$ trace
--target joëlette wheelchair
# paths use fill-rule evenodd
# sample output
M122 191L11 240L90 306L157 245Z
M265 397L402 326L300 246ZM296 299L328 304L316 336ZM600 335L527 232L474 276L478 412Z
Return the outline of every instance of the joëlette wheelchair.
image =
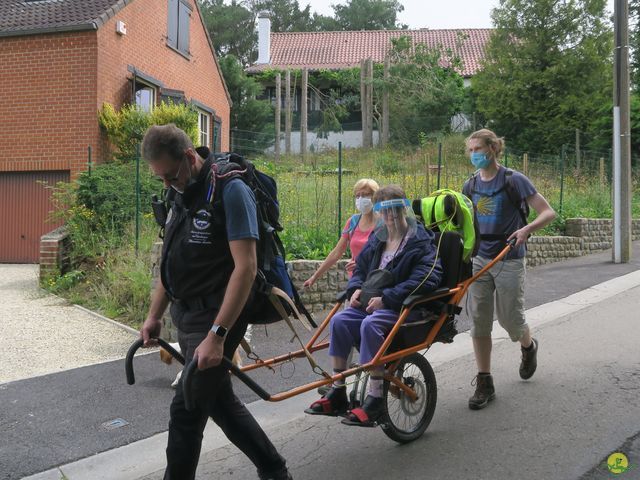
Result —
M270 394L245 373L263 367L274 367L328 347L330 342L318 340L327 328L331 319L341 308L346 297L346 292L339 294L335 305L310 339L302 349L241 367L236 367L227 357L223 358L222 365L227 368L263 400L277 402L330 384L341 377L353 386L350 395L352 408L362 403L366 394L369 368L380 366L385 366L383 393L384 401L384 411L377 423L388 437L399 443L408 443L422 436L433 417L437 399L437 386L434 371L424 355L434 342L452 343L455 333L454 318L461 310L459 304L472 283L506 256L515 243L509 242L499 255L473 276L469 264L463 262L463 249L462 238L455 232L436 233L436 242L443 268L443 280L439 288L424 295L412 295L405 299L403 309L397 321L372 361L366 364L354 366L343 372L332 376L323 371L323 378L276 394ZM193 408L192 387L193 378L197 371L197 356L185 368L182 378L182 385L187 409ZM131 386L135 381L132 362L135 352L143 345L140 338L130 348L126 357L125 366L127 381ZM181 363L185 363L184 357L161 338L157 342ZM422 312L421 320L405 323L408 315L416 309ZM347 379L354 376L353 382Z

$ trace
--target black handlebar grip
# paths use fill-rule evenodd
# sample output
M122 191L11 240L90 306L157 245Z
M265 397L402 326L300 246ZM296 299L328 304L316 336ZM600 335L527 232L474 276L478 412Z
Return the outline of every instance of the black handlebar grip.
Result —
M263 400L268 401L272 396L252 379L248 375L243 372L226 357L223 357L220 365L229 370L240 380ZM182 376L182 385L185 404L185 408L190 412L195 406L192 397L192 391L193 377L197 372L198 358L197 354L183 371Z
M142 338L139 338L132 344L127 353L125 360L125 371L128 385L133 385L135 382L135 377L133 369L133 358L137 350L142 346L143 342Z
M133 367L133 358L136 352L143 344L142 338L139 338L132 344L127 353L125 360L125 372L128 384L132 386L135 382L135 377ZM185 364L185 360L182 354L176 350L167 342L160 338L155 339L161 347L167 351L179 362L183 365Z

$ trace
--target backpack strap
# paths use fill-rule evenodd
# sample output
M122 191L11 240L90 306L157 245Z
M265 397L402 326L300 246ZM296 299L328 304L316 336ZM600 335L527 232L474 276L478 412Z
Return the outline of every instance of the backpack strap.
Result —
M513 182L513 170L511 169L505 168L505 178L504 189L509 200L519 213L524 226L528 224L529 208L525 200L522 199Z
M349 226L347 232L350 238L357 227L362 216L363 215L359 213L351 216Z

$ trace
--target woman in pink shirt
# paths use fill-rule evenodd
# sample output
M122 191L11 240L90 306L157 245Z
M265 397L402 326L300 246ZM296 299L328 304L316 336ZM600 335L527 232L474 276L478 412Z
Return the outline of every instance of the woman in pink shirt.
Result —
M349 246L351 253L351 258L347 264L346 269L350 278L355 265L355 260L365 245L376 223L373 212L373 208L372 197L379 188L378 183L371 179L364 178L357 181L354 187L355 205L358 212L349 218L346 223L339 241L314 274L303 283L304 287L310 287L335 264L342 258Z

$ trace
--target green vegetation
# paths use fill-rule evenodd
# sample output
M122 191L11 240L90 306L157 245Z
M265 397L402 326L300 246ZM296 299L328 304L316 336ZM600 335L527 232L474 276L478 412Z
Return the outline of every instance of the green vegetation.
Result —
M58 213L65 218L73 243L73 270L62 276L46 279L43 286L71 300L136 327L144 320L149 303L153 243L158 241L158 229L150 213L149 197L152 192L160 193L161 183L152 178L146 166L141 169L142 221L138 255L134 252L135 236L135 205L133 165L129 163L113 163L97 166L91 174L85 173L70 187L59 188L55 194L59 207ZM438 187L438 140L423 139L422 147L399 150L345 150L343 157L342 196L338 198L337 151L309 155L304 163L298 156L286 157L276 164L266 158L253 158L260 169L275 177L278 183L282 225L286 228L282 234L289 260L297 258L323 259L335 244L343 225L354 211L352 186L361 177L372 177L381 184L396 183L404 187L409 198L421 198ZM600 158L596 155L584 155L579 173L571 156L567 155L563 176L561 155L543 155L530 153L528 171L539 191L559 210L561 179L564 175L562 212L558 219L541 233L548 235L562 234L566 218L577 217L611 218L611 211L608 159L603 159L604 175L600 178ZM440 187L459 189L474 170L464 153L462 136L442 137L442 167L440 173ZM520 170L524 168L522 152L508 151L505 160L508 165ZM640 217L640 190L635 188L633 216ZM342 207L340 223L337 214L339 201ZM636 187L640 172L635 172Z
M612 91L612 59L613 39L609 20L605 14L606 3L602 0L578 0L570 2L559 2L552 0L505 0L493 11L492 18L496 28L487 47L482 71L472 78L472 90L478 110L490 122L491 128L506 138L510 145L520 149L550 152L560 144L574 142L576 128L583 133L582 144L592 148L607 148L611 143L612 135L598 128L598 122L602 117L611 125Z

